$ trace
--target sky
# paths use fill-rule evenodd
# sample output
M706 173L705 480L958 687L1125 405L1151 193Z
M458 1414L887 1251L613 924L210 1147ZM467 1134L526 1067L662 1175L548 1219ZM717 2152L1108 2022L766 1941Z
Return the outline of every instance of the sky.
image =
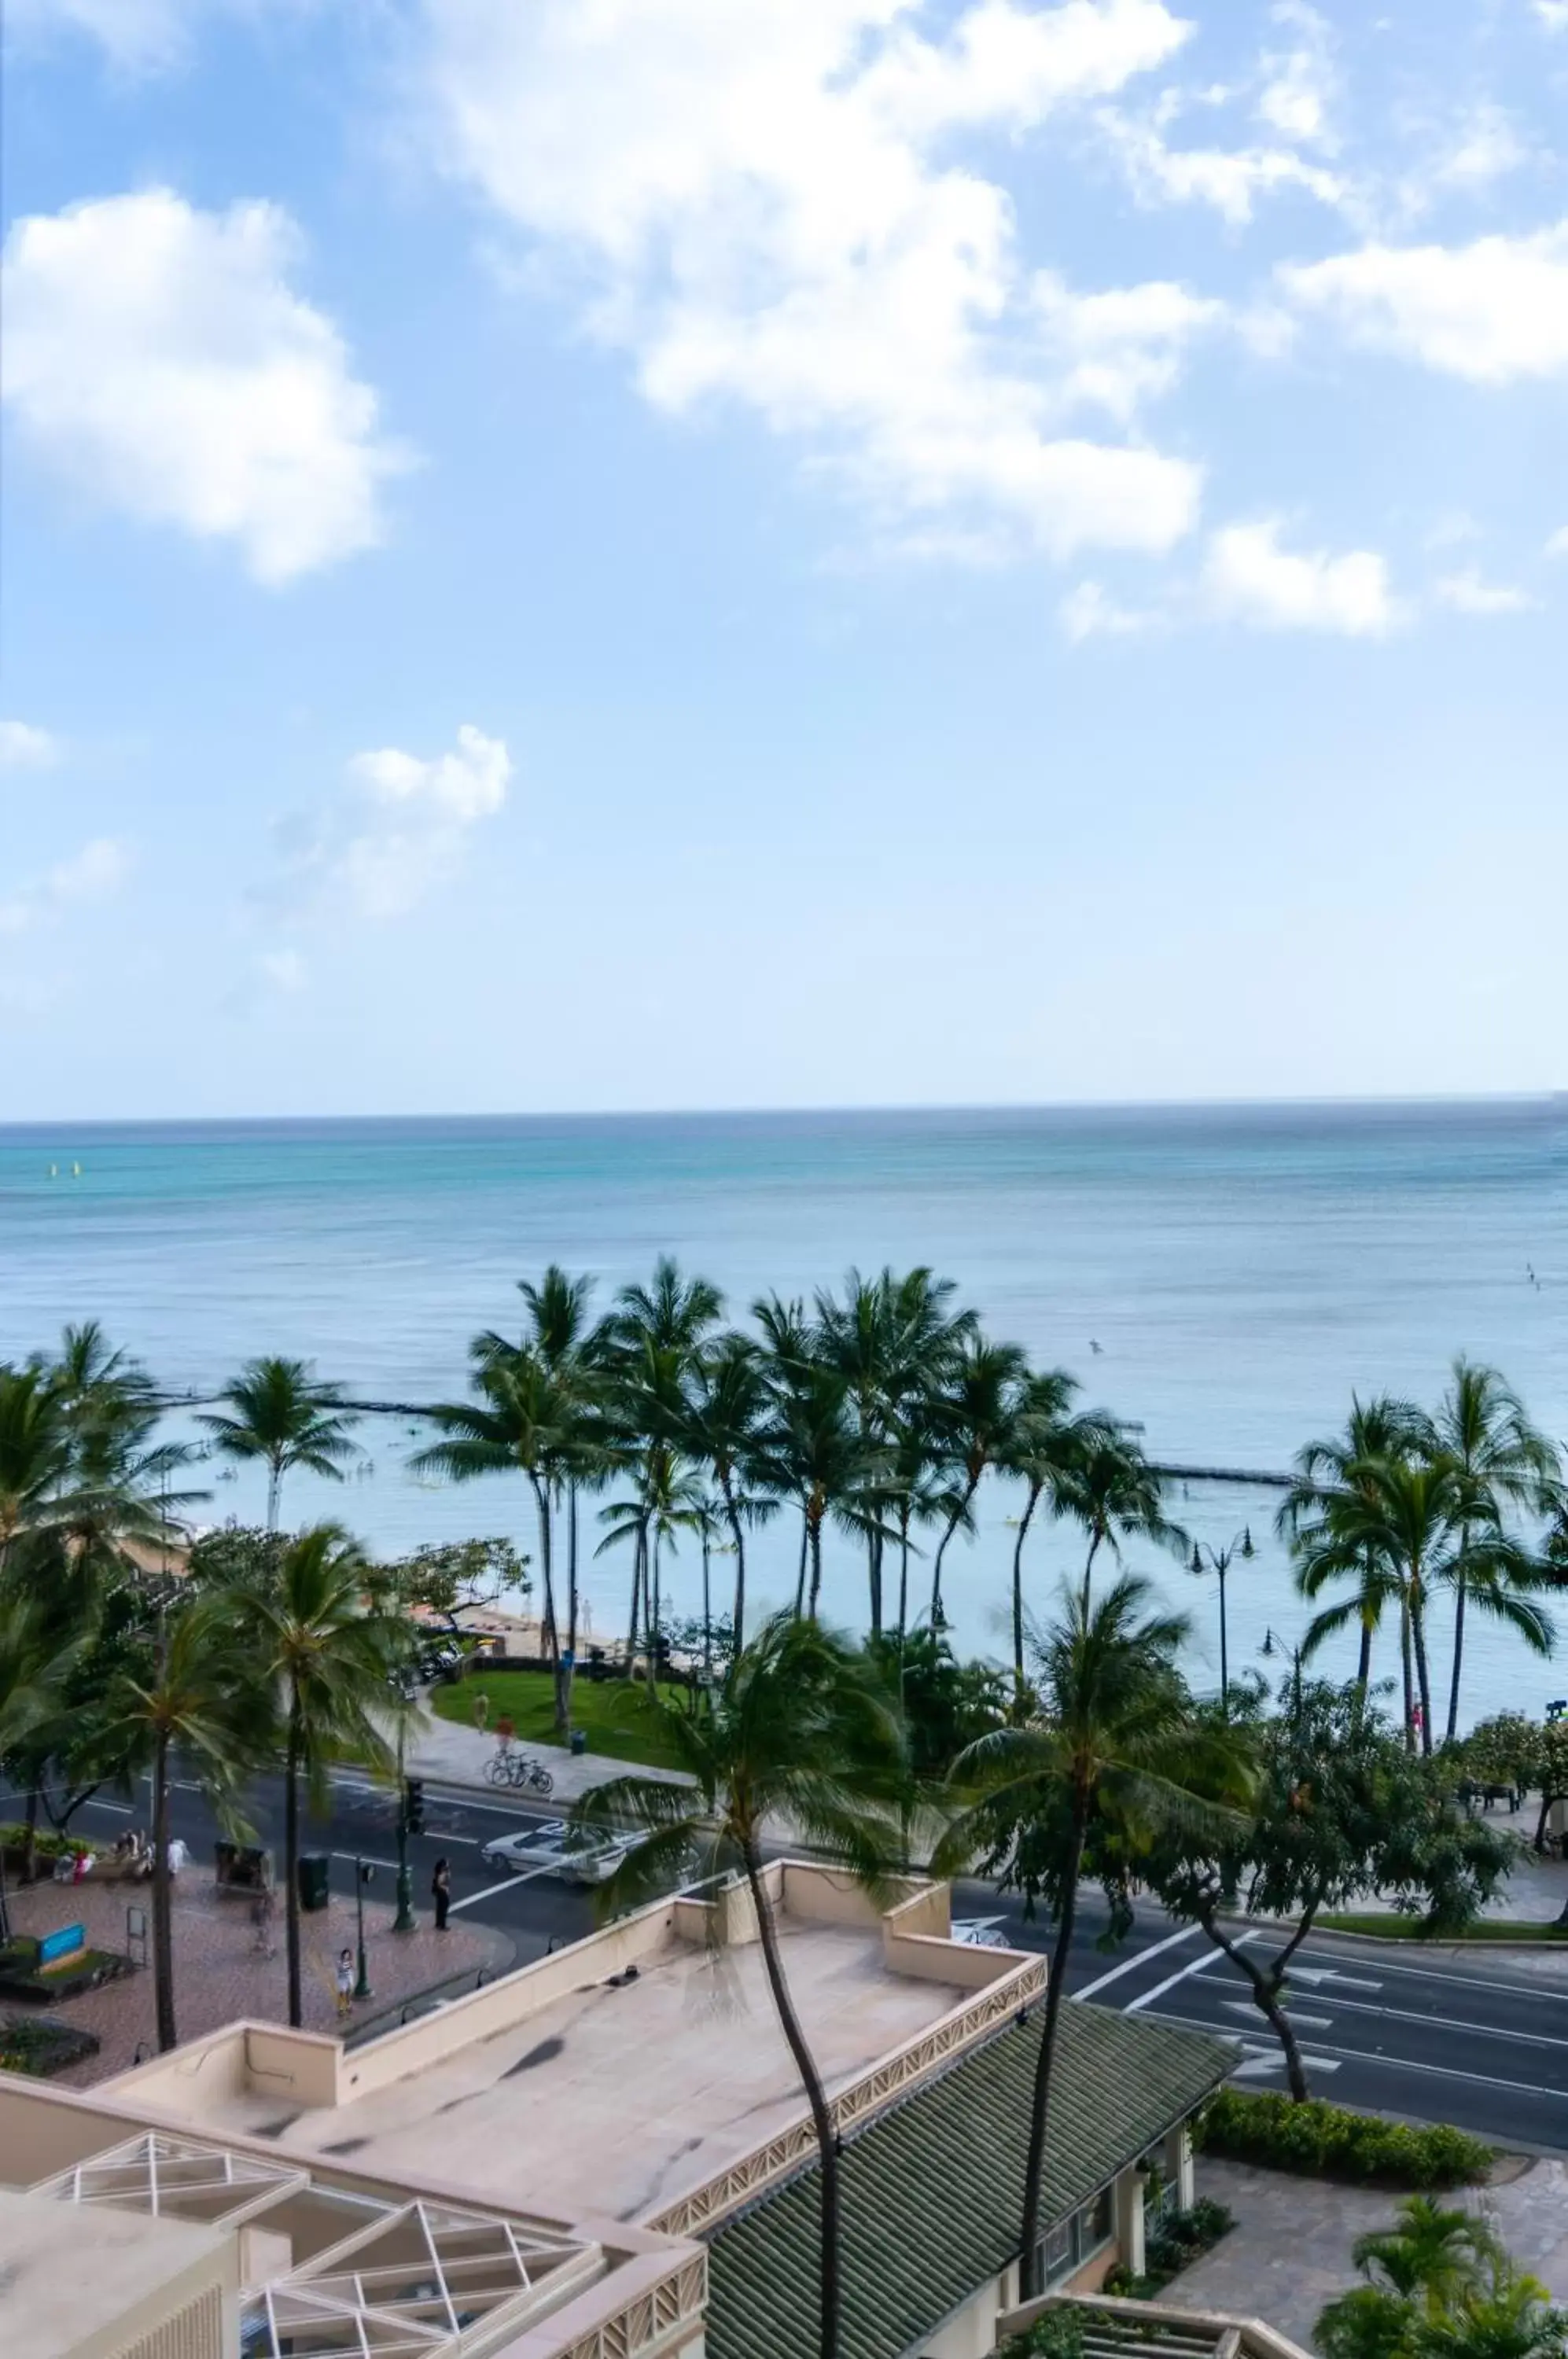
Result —
M1568 554L1568 0L1401 0L1386 9L1203 0L11 0L6 21L0 582L0 1119L1231 1098L1549 1090L1563 1080Z

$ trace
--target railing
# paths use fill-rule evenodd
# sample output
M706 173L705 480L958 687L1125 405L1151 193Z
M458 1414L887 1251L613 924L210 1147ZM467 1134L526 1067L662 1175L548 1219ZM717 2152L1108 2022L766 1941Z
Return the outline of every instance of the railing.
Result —
M1072 2310L1082 2327L1084 2359L1145 2359L1156 2350L1169 2359L1309 2359L1309 2354L1258 2319L1104 2295L1056 2291L1002 2314L996 2323L997 2352L1051 2310Z
M354 2049L473 1991L481 1989L505 1971L486 1962L476 1969L467 1969L413 1995L408 2000L355 2022L343 2038L344 2049Z

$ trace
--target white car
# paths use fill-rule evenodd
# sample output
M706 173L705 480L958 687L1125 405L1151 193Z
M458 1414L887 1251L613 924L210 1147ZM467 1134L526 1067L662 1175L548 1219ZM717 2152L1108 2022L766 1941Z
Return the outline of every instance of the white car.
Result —
M552 1874L577 1884L594 1886L607 1881L630 1852L648 1839L640 1831L609 1833L572 1825L567 1821L556 1820L531 1824L515 1832L495 1838L484 1846L480 1856L486 1866L519 1874Z
M950 1938L955 1942L970 1946L1007 1950L1013 1946L1007 1935L1000 1930L1007 1920L999 1917L980 1919L955 1919L952 1921Z

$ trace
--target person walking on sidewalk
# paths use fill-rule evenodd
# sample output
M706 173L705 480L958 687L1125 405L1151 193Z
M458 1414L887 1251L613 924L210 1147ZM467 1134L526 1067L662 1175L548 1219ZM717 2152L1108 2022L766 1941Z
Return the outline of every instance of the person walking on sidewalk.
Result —
M351 2015L355 1977L354 1951L346 1947L341 1951L336 1970L336 1986L337 2014L341 2019Z
M435 1864L430 1886L434 1909L435 1930L441 1932L447 1930L451 1900L451 1879L448 1860L442 1855Z

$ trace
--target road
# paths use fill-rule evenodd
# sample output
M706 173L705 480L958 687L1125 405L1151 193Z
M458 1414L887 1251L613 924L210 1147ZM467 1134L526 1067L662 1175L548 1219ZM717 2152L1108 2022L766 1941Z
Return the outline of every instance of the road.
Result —
M1314 2092L1350 2104L1420 2119L1446 2121L1489 2137L1568 2151L1568 1956L1559 1982L1485 1951L1412 1958L1411 1946L1323 1938L1309 1939L1291 1967L1290 2003ZM1070 1964L1069 1989L1101 2004L1225 2035L1243 2044L1242 2084L1282 2089L1279 2050L1240 1973L1193 1928L1178 1926L1155 1908L1141 1909L1128 1940L1109 1953L1096 1946L1106 1924L1103 1901L1084 1893ZM449 1859L454 1908L507 1934L522 1964L590 1931L595 1923L594 1896L548 1877L496 1876L480 1859L484 1842L528 1820L554 1816L550 1805L426 1784L425 1832L409 1842L416 1908L425 1913L435 1859ZM327 1822L307 1826L304 1847L330 1852L335 1888L350 1892L356 1856L374 1862L390 1883L396 1857L395 1801L389 1789L353 1772L334 1775ZM987 1922L1013 1946L1046 1951L1054 1939L1049 1924L1025 1920L1018 1900L977 1882L955 1887L954 1917ZM174 1826L200 1861L209 1859L216 1827L199 1785L178 1781L171 1799ZM256 1837L282 1856L282 1780L259 1780L246 1806ZM100 1840L128 1821L131 1807L104 1795L85 1805L80 1823ZM1277 1945L1274 1934L1254 1928L1247 1937L1260 1959ZM0 1794L0 1811L19 1816L19 1799Z

